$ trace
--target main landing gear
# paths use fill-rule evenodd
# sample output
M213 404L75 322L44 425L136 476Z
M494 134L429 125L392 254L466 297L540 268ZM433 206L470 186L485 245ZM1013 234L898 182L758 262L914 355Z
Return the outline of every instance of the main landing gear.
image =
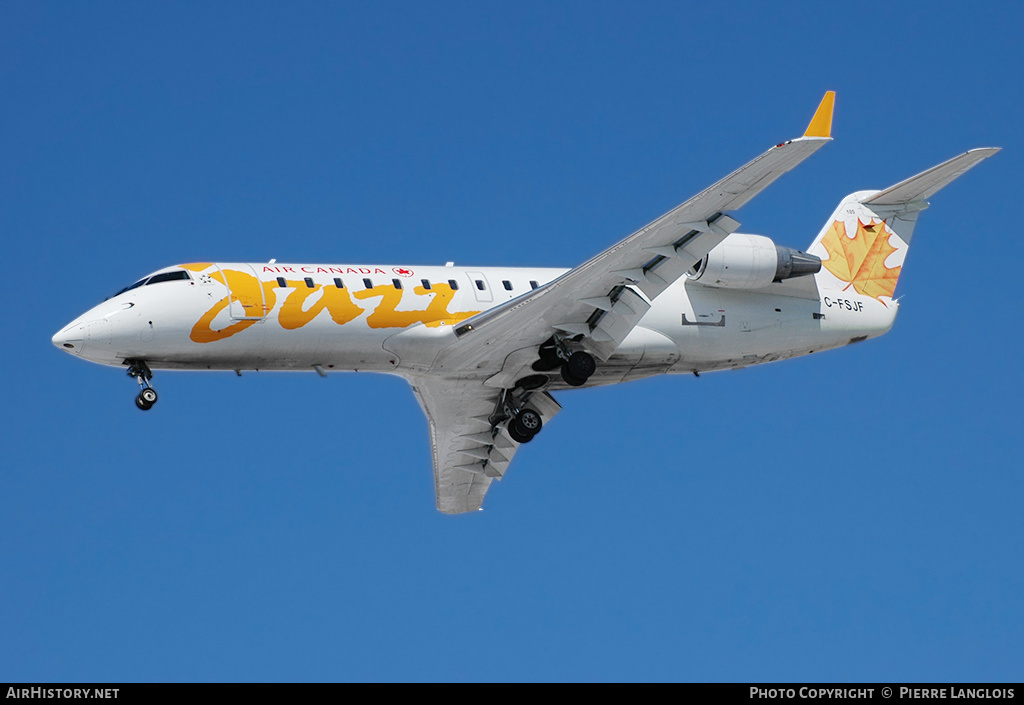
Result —
M553 338L541 345L538 350L539 360L533 364L533 369L537 371L551 371L559 367L562 380L570 386L583 386L596 370L596 362L592 355L582 350L571 350L563 340Z
M144 361L131 361L127 372L128 376L136 379L140 385L141 389L135 400L135 404L139 409L144 411L148 410L156 403L158 396L155 390L151 386L149 380L153 377L152 372L148 366Z
M506 428L509 435L516 443L527 443L541 430L543 423L540 413L533 409L526 407L529 397L528 390L518 385L515 389L504 390L494 414L491 418L491 423L496 424L507 419Z
M519 443L525 443L530 441L541 430L542 424L541 416L535 411L531 409L524 409L510 419L507 426L509 435L513 440Z
M562 365L560 370L562 378L566 383L572 386L582 386L596 370L596 363L593 357L589 353L582 351L577 351L572 353Z

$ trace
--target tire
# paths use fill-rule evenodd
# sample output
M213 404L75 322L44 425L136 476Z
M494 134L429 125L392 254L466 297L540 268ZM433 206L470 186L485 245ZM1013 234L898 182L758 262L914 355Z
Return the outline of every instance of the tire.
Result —
M139 395L139 398L143 400L150 407L155 404L158 398L157 394L154 389L147 387L142 390Z
M517 415L513 421L515 429L522 435L534 436L542 429L542 418L537 412L531 409L524 409Z
M587 380L582 378L576 377L571 374L568 369L568 365L563 365L561 368L561 376L563 380L567 384L574 387L578 387L584 385Z
M137 407L141 410L146 411L152 407L152 403L150 403L143 399L141 392L135 399L135 403Z
M527 443L533 439L533 435L529 434L521 434L517 429L514 420L508 424L507 431L512 440L520 444Z
M542 372L554 370L562 363L558 356L557 351L554 345L545 344L540 346L538 352L539 359L531 366L535 371Z
M580 379L586 380L593 375L596 369L596 363L594 359L590 354L583 351L575 351L568 359L565 364L565 367L571 376Z

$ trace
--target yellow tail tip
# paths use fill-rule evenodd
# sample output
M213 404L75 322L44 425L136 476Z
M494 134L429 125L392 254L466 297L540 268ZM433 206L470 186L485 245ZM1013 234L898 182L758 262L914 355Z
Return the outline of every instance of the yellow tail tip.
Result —
M822 99L803 136L808 137L831 138L831 128L835 97L835 91L827 91Z

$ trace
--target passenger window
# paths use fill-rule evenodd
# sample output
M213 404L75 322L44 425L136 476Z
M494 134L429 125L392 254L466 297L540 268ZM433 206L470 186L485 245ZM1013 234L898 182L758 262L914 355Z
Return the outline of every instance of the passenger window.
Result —
M425 290L431 290L431 285L428 279L422 279L421 282L422 285Z
M334 282L335 286L339 289L343 289L344 287L343 281L339 278L334 278Z
M530 283L531 289L537 289L539 286L537 281L535 280L531 280Z
M477 289L482 291L486 289L485 284L483 280L475 280L475 282Z
M304 280L304 281L308 288L314 288L314 284L312 278L308 277L307 276Z
M506 290L511 291L513 290L513 286L511 282L507 280L503 280L503 285Z
M392 280L395 289L402 290L403 287L400 279L396 278Z
M283 277L278 277L277 280L278 286L281 288L287 288L287 282L285 278Z
M453 279L449 279L448 282L452 290L458 290L458 283L457 281Z
M370 278L364 278L363 281L364 285L366 289L371 289L373 288L373 284Z

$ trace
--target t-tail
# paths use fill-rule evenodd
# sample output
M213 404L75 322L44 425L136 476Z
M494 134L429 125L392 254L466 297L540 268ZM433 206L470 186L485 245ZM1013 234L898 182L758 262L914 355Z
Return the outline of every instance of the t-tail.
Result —
M981 148L971 150L882 191L860 191L846 196L807 251L822 260L822 270L815 276L819 292L855 292L864 296L875 298L887 306L892 306L896 287L920 211L928 207L927 199L978 163L996 153L1000 148Z

